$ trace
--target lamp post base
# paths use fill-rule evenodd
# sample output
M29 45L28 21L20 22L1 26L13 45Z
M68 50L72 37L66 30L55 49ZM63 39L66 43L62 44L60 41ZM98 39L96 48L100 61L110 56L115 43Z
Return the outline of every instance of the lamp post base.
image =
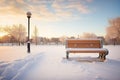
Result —
M30 42L28 42L27 45L27 52L30 53Z

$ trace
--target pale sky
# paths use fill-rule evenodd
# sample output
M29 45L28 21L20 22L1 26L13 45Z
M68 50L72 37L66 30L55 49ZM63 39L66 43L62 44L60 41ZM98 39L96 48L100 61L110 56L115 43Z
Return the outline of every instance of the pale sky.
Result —
M31 33L32 35L34 25L35 26L37 26L39 30L39 36L42 37L58 37L66 35L67 36L77 36L82 34L85 32L94 33L99 36L104 36L106 33L106 28L108 25L108 20L113 18L120 17L120 0L0 0L0 26L18 24L22 24L26 26L26 30L27 28L27 19L26 12L29 11L32 13L31 20Z

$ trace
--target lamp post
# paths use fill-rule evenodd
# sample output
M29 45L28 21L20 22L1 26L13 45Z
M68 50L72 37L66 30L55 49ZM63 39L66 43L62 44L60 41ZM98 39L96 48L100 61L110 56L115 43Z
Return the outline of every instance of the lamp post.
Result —
M30 53L30 19L32 14L30 13L32 12L27 12L26 15L27 13L28 23L28 37L27 48L27 52Z

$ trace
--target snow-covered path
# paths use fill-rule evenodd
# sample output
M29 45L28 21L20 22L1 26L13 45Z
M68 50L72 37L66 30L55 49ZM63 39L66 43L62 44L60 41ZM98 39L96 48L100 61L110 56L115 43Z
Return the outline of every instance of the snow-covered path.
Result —
M44 52L44 57L40 63L35 67L36 68L30 71L25 80L89 80L87 79L92 80L118 80L120 79L119 75L120 73L119 69L120 63L119 61L111 60L109 59L104 62L80 62L75 60L69 61L63 58L64 55L65 57L65 49L64 51L63 47L57 46L52 46L46 49L48 50Z
M70 54L71 59L69 60L64 59L65 57L65 47L61 45L51 45L49 46L32 46L31 50L32 50L30 54L24 55L24 57L21 55L24 54L25 54L26 50L23 49L26 47L14 47L11 49L11 47L10 46L10 51L13 53L14 53L15 56L15 51L12 51L11 50L14 49L12 50L16 49L16 52L21 54L20 54L22 57L19 59L18 60L19 56L20 55L16 55L12 62L8 62L0 61L0 80L120 80L120 75L119 77L120 71L120 56L119 52L120 46L104 46L109 49L110 53L107 57L107 60L104 62L100 62L92 61L94 62L88 61L80 61L80 56L82 56L81 59L83 56L83 59L88 59L98 56L98 55L91 54L89 55L79 54L75 55ZM12 54L8 51L2 52L8 54ZM4 60L3 58L2 60ZM8 49L9 51L9 48ZM7 52L9 53L6 53ZM13 56L12 57L13 59Z

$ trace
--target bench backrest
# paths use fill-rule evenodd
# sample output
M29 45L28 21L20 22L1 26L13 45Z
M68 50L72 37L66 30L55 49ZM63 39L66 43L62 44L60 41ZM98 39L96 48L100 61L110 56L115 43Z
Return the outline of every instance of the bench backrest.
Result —
M102 48L103 46L102 41L99 39L67 39L66 42L66 48Z

